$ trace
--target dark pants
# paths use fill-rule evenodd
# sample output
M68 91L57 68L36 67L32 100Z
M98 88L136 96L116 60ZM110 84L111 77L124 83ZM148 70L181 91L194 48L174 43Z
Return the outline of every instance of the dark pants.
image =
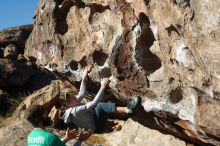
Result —
M106 127L107 122L109 115L109 113L114 113L116 110L115 103L109 102L105 103L101 102L97 104L95 110L96 114L95 119L96 128L95 132L98 133L100 133L104 131Z

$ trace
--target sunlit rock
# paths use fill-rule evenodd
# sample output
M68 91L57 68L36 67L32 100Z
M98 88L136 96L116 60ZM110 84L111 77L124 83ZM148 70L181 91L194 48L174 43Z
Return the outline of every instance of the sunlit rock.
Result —
M51 71L57 71L73 82L79 82L85 66L91 66L89 77L93 85L98 88L97 84L103 76L110 77L109 91L123 103L127 103L133 96L139 95L143 97L143 106L146 112L152 112L158 116L155 121L155 127L159 127L167 132L199 144L210 144L219 145L219 119L215 116L219 114L220 79L219 26L220 3L216 1L174 0L134 0L118 1L114 0L110 1L104 0L100 1L88 0L70 1L66 0L62 1L51 0L45 1L41 0L36 11L33 31L30 36L26 44L25 56L35 58L38 65L42 66ZM141 121L147 121L148 117L142 116ZM205 104L210 108L205 108Z

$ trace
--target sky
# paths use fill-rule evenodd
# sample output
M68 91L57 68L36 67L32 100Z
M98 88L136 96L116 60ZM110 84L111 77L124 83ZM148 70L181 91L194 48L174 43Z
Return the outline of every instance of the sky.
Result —
M33 20L34 13L36 8L38 4L38 0L1 0L0 5L0 30L11 27L13 27L28 24L32 24Z

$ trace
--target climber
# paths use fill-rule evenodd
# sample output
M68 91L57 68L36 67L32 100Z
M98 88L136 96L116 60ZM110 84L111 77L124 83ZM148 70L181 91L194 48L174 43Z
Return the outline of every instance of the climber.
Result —
M80 90L77 96L74 96L74 94L66 94L65 98L67 105L68 109L66 109L64 113L60 116L64 121L64 123L69 123L73 122L78 128L92 129L91 130L96 133L101 133L105 130L107 122L108 117L110 113L124 113L130 115L131 115L135 114L136 108L141 105L141 97L137 97L133 98L129 105L126 107L117 107L116 108L115 103L109 102L106 103L100 102L104 94L104 91L108 84L108 78L103 78L100 83L101 83L101 86L97 94L93 100L85 104L80 101L84 98L86 91L86 85L88 69L86 67L82 76L82 82L81 80Z
M27 146L65 146L65 144L67 141L77 137L78 135L78 139L77 141L74 145L74 146L78 145L77 146L81 145L81 142L87 139L91 136L92 132L93 131L87 131L78 129L70 130L69 131L69 127L66 131L66 134L61 140L58 136L46 131L45 128L45 120L47 119L48 113L44 108L42 105L31 105L25 112L25 117L29 123L30 122L34 127L34 130L28 135L27 142Z

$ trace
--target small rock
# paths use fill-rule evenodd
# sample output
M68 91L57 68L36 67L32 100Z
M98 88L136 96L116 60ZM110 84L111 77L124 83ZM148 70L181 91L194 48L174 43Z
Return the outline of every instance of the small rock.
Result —
M11 60L16 60L18 56L18 49L15 45L11 44L10 44L7 46L6 47L4 50L4 58L13 59Z

